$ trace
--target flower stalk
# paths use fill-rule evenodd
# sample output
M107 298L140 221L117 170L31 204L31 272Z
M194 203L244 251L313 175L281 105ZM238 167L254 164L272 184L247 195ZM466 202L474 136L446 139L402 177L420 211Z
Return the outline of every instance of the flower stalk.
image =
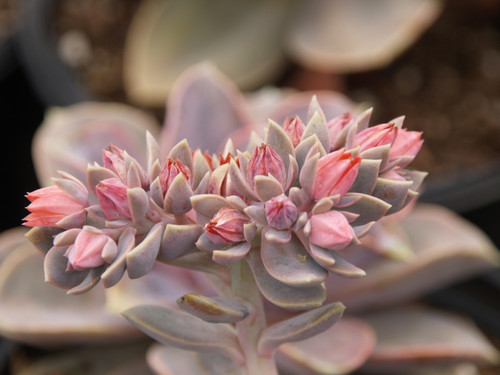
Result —
M241 297L251 304L253 309L245 320L236 323L237 336L245 358L245 375L260 374L272 375L279 374L274 360L272 357L259 355L257 348L260 334L267 326L262 296L257 286L253 275L249 267L244 260L240 260L229 267L232 292L235 297Z

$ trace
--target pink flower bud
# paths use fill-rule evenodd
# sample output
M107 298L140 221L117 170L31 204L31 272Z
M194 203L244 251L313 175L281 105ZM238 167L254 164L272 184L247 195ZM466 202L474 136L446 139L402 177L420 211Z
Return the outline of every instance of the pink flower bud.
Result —
M90 226L84 226L77 236L73 245L69 247L66 253L68 260L70 269L79 270L98 267L104 264L105 262L101 255L104 248L108 243L108 241L114 241L100 230Z
M190 170L179 160L174 161L172 158L168 158L159 175L160 181L161 186L164 194L166 192L175 178L178 174L182 173L186 179L186 180L190 180L191 174Z
M50 186L33 191L26 196L30 202L27 208L31 213L24 218L25 222L24 225L31 227L39 226L58 227L57 223L64 218L68 216L82 211L86 206L86 202L85 204L71 196L57 186ZM82 184L82 189L86 190Z
M370 127L362 131L355 136L353 146L360 146L360 153L366 150L374 147L381 146L393 143L396 137L398 132L398 128L392 122L387 124L381 124L376 126Z
M338 211L333 210L325 213L314 215L310 218L311 230L309 237L310 242L318 246L332 250L341 250L348 246L356 236L353 229L344 215Z
M103 150L103 163L104 167L109 169L116 173L119 178L123 181L127 180L126 179L126 175L124 159L125 154L123 150L113 145L112 145L107 148Z
M245 215L236 209L229 207L222 207L205 227L205 231L212 242L216 244L220 244L235 243L245 241L244 234L244 224L249 223L250 219Z
M130 219L131 215L127 193L128 187L119 180L115 178L110 178L101 181L96 188L96 194L100 205L104 213L108 219L113 220L122 219L120 218Z
M313 187L313 198L318 200L324 197L340 194L341 198L349 189L353 183L357 175L361 161L359 155L353 158L350 152L346 152L343 148L323 156L319 159L317 165L317 171Z
M391 146L389 156L390 161L406 156L411 158L415 156L419 151L423 143L421 139L422 132L413 131L409 131L405 129L400 129L394 141ZM403 165L402 167L407 166Z
M290 198L283 194L272 198L264 204L267 219L269 226L280 230L283 229L287 229L291 227L297 218L298 214L297 208Z
M345 127L347 125L353 120L353 114L347 112L334 118L327 122L327 126L329 134L330 142L332 148L338 143L337 140L341 132Z
M286 182L286 173L284 164L280 156L273 150L271 146L264 144L256 148L247 165L247 180L251 187L254 188L254 180L255 176L260 175L266 176L270 174L278 180L284 186Z
M293 146L295 147L299 144L303 134L305 127L300 117L296 115L292 117L287 117L282 125L282 127L292 142Z

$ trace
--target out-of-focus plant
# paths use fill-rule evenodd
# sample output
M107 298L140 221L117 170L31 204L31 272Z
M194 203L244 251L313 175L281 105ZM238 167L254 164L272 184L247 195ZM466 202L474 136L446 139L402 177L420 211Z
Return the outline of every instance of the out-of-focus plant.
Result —
M0 327L5 334L29 342L123 339L137 337L137 332L110 312L123 312L134 324L168 346L152 346L147 358L156 373L252 373L251 366L275 370L271 353L285 373L347 373L367 362L381 366L408 365L424 350L430 363L453 359L482 363L496 360L496 352L471 325L461 320L445 325L448 315L425 310L386 310L356 318L346 316L334 325L345 308L337 301L340 294L351 312L365 312L399 300L415 298L428 290L492 267L496 262L495 249L483 235L441 208L422 208L401 221L393 215L372 224L393 209L407 204L420 174L401 173L417 152L421 142L418 133L401 130L402 119L368 128L369 111L349 115L355 108L344 98L331 93L318 95L318 101L304 104L303 94L292 95L275 107L274 115L284 126L271 122L263 138L249 129L261 130L239 92L221 75L203 65L183 75L171 97L160 145L149 135L145 168L124 150L125 145L111 147L102 152L103 163L79 166L88 173L86 184L63 172L53 185L27 195L32 201L27 223L35 226L27 236L45 252L45 278L77 294L92 289L79 297L55 293L61 290L33 281L39 261L26 242L5 241L5 260L0 268L1 285ZM390 313L402 317L397 328L418 323L432 328L432 342L424 329L400 337L390 334ZM28 303L34 308L23 311L31 326L19 323L15 315L21 305ZM52 153L45 165L59 168L61 154ZM92 160L98 158L93 147L81 147L83 157ZM17 291L29 289L30 282L38 285L33 299ZM251 151L236 151L236 145L249 138ZM194 135L194 153L183 138ZM280 120L282 113L297 113L301 116ZM453 271L436 274L435 269L447 269L454 264ZM206 148L220 151L220 155L201 152ZM362 267L369 275L351 280L343 276L363 276ZM90 311L79 311L79 298ZM235 142L221 142L231 132ZM361 245L350 246L365 233ZM38 326L45 321L53 321L43 330ZM57 205L59 197L72 204ZM332 348L334 355L317 348ZM195 351L174 349L171 344ZM412 183L400 176L413 176Z
M410 1L384 0L375 2L367 0L323 0L301 1L297 0L247 1L216 0L209 3L201 0L178 1L146 0L140 6L134 18L128 34L124 57L124 76L126 89L133 102L151 106L163 106L165 96L171 89L176 79L187 67L208 59L242 89L252 89L276 81L288 61L292 61L308 69L325 73L341 74L369 70L386 65L416 40L434 21L440 13L442 5L440 0L414 0Z

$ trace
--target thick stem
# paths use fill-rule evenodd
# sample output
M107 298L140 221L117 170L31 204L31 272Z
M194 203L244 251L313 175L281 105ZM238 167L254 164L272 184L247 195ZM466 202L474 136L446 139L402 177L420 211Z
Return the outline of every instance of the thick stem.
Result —
M254 310L248 318L243 321L236 324L239 342L245 357L245 375L252 375L261 374L272 375L277 375L278 373L274 359L266 357L260 356L257 351L257 344L261 331L267 326L262 297L250 269L244 260L242 260L230 266L231 283L233 294L246 300L253 306Z

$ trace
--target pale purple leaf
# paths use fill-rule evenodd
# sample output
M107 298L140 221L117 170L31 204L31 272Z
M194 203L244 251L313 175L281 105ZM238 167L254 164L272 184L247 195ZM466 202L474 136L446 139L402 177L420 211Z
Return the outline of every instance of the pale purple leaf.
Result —
M267 300L276 305L288 309L309 309L321 306L324 301L326 296L324 287L320 285L304 287L293 287L285 284L272 277L266 270L260 258L260 253L251 250L247 255L246 259L251 269L260 291Z
M306 250L300 242L295 236L291 236L290 242L282 244L280 243L269 241L266 236L267 230L264 230L262 235L260 255L265 268L270 275L277 280L287 285L299 287L309 287L318 285L326 279L327 275L327 271L316 263L309 255Z
M319 307L281 321L267 327L261 332L257 346L259 354L265 356L272 356L276 349L282 344L289 342L301 341L312 337L328 329L342 317L345 307L341 302L335 302L330 304Z
M183 349L220 354L228 356L240 364L244 363L244 358L234 331L230 326L222 324L214 324L208 323L185 312L161 306L153 305L140 305L123 311L123 316L131 323L145 333L156 340L166 345L171 345Z

